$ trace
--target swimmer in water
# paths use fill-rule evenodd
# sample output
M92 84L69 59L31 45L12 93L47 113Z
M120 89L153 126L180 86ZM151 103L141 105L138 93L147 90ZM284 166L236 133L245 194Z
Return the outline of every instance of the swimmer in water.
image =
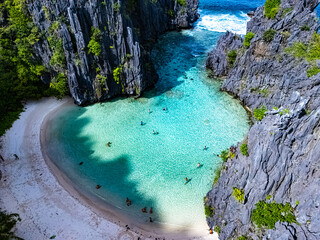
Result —
M200 167L200 163L197 163L197 167L199 168Z
M131 201L127 196L126 202L127 206L130 206L131 205Z

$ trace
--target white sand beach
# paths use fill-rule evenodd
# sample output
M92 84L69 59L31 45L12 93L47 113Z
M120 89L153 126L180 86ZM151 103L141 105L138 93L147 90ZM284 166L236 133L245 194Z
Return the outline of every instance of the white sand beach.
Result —
M15 122L13 126L1 139L0 146L0 153L6 161L0 163L0 168L2 175L0 182L0 208L8 212L20 214L22 221L18 223L15 231L16 235L25 239L35 240L48 239L55 234L55 239L96 239L153 239L158 238L162 239L218 239L217 235L210 235L206 233L200 237L194 237L195 234L190 233L190 238L186 234L177 232L160 232L148 227L139 228L123 216L119 216L110 209L97 205L79 194L68 182L48 159L44 159L41 149L41 127L45 127L44 121L49 114L68 104L73 104L70 98L59 100L52 98L45 98L39 101L34 101L26 103L26 111L22 113L20 119ZM14 155L15 153L19 158L18 160Z

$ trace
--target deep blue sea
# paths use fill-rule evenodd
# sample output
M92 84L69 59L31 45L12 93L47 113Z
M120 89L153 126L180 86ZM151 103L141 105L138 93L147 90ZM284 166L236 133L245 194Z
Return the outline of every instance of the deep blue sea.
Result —
M209 73L205 70L205 62L208 52L214 48L220 35L227 30L242 34L246 33L247 12L253 10L265 1L229 0L200 0L200 10L201 18L195 23L193 29L179 32L169 32L160 38L152 53L153 60L160 78L154 89L147 92L139 99L116 99L112 101L83 108L72 106L58 113L48 129L46 138L49 143L48 153L54 162L68 177L80 191L88 196L94 196L110 204L123 213L134 218L139 222L148 222L150 215L157 222L169 228L186 227L190 230L202 231L207 228L204 215L203 198L213 185L214 169L222 162L216 155L231 145L243 140L249 128L248 117L240 103L227 94L219 91L221 82L208 77ZM142 207L153 208L153 214L141 212ZM132 201L132 205L128 208L125 201L128 196ZM111 147L106 146L107 142L111 142ZM101 189L96 189L97 184L101 185ZM185 178L190 180L186 185ZM208 150L203 150L205 145Z

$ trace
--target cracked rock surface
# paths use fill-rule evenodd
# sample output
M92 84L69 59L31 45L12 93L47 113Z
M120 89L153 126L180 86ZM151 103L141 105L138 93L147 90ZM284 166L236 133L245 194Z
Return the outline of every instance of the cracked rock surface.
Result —
M244 48L240 37L232 33L228 33L221 37L215 50L210 53L207 62L207 67L211 68L215 76L226 78L222 85L222 89L232 94L241 100L250 110L265 105L269 111L262 121L255 121L246 138L249 156L244 156L240 153L239 142L236 152L236 157L227 161L218 182L206 196L206 204L214 208L214 216L207 218L208 225L212 228L219 226L221 230L220 239L235 239L243 235L251 239L306 239L313 240L320 239L320 188L320 73L308 78L306 71L310 66L310 62L285 54L284 49L298 41L308 43L314 32L319 29L319 21L313 11L320 2L315 0L298 1L290 0L282 0L281 8L275 19L267 19L264 15L264 7L258 8L247 26L247 31L255 33L249 48ZM262 200L266 200L267 195L272 196L271 200L280 203L289 202L293 208L298 224L277 222L274 229L259 229L251 223L251 215L256 203ZM244 189L245 203L239 203L232 195L233 187ZM263 41L263 33L271 28L276 31L273 40L269 42ZM228 65L228 51L236 49L238 53L233 67ZM310 31L302 31L301 27L306 25L310 27ZM285 16L281 9L292 8Z

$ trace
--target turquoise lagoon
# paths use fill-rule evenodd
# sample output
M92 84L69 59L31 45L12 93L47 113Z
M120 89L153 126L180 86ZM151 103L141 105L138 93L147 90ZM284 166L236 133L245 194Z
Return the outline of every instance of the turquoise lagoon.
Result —
M249 129L248 117L241 104L226 93L218 91L222 82L209 78L204 66L207 54L215 45L222 32L234 27L228 16L242 23L236 28L239 33L245 33L247 17L239 9L235 12L218 13L206 6L206 1L202 1L202 16L193 29L180 32L170 32L161 37L153 52L153 59L160 78L154 89L147 92L140 99L128 98L118 98L105 103L84 107L71 106L57 113L47 129L46 138L48 145L47 153L55 164L84 195L95 197L111 205L125 215L136 219L139 223L149 222L149 215L156 222L169 227L186 227L190 229L202 229L206 227L203 203L203 198L212 186L215 169L222 161L215 155L242 140ZM211 19L216 19L218 14L224 21L223 30L214 31ZM143 207L153 207L153 214L140 212ZM126 197L132 200L132 206L126 207ZM192 181L185 185L186 177ZM105 146L109 141L113 144L109 147ZM96 189L97 184L101 185L101 189ZM263 4L263 1L258 1L257 5ZM198 163L202 164L200 168L196 167ZM153 135L156 130L159 134ZM203 151L204 146L209 148ZM145 123L142 127L140 121Z

